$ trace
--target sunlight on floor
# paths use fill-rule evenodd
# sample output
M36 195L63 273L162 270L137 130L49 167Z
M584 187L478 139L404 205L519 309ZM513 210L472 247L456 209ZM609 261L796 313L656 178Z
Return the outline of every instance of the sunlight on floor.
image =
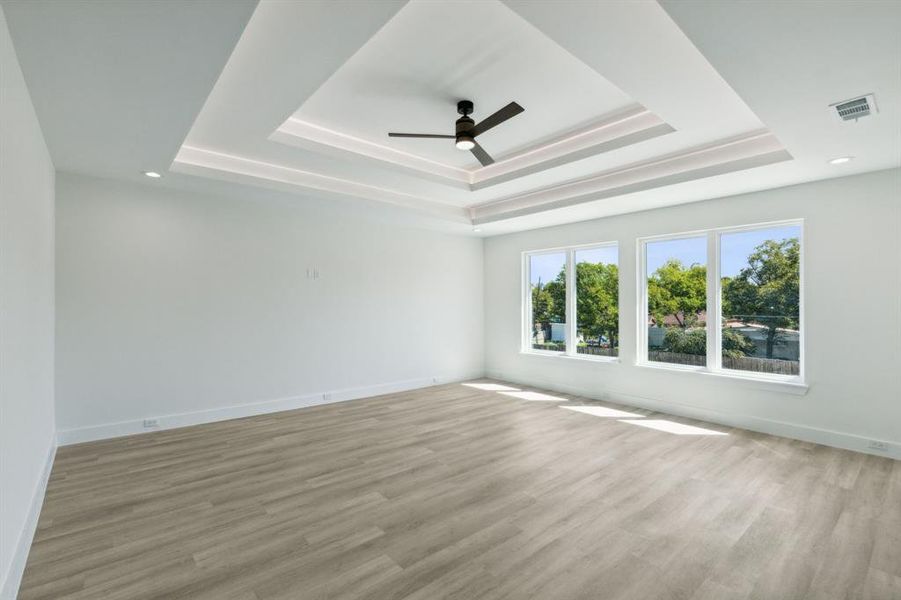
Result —
M645 415L599 406L561 406L561 408L590 415L600 417L618 418L622 419L637 418L643 418Z
M659 419L643 419L639 420L620 420L620 422L645 427L678 435L703 435L724 436L728 433L688 425L667 420Z
M677 435L690 435L727 436L729 433L684 424L664 419L647 419L641 414L600 406L583 406L561 406L561 408L597 417L615 418L622 423L640 426ZM502 395L528 401L559 402L570 402L570 399L532 391L523 391L517 388L495 383L486 383L470 382L461 385L481 390L497 392Z
M570 401L566 398L557 397L537 392L520 391L510 392L501 392L502 395L509 396L529 401L541 401L564 402Z
M520 390L516 388L503 385L490 383L464 383L461 385L487 391L512 392L517 392Z

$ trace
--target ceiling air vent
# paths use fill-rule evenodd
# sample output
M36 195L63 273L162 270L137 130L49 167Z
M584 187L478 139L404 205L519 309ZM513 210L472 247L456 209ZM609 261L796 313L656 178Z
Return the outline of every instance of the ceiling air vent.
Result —
M876 106L873 94L869 94L864 96L853 99L831 104L830 107L834 108L838 117L844 121L855 120L855 121L872 113L878 112Z

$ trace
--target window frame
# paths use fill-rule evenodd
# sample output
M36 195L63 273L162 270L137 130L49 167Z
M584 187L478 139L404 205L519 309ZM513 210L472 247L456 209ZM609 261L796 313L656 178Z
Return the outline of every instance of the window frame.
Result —
M648 302L647 273L647 244L655 242L691 239L701 239L707 242L707 261L705 265L707 269L706 299L708 319L709 320L710 295L709 238L705 237L708 231L700 230L670 234L666 234L637 238L638 253L639 257L636 282L638 303L636 346L636 364L642 366L651 366L682 371L691 371L698 372L707 370L707 366L684 365L648 360ZM710 333L708 327L708 347L710 347ZM709 366L709 349L707 358Z
M805 228L803 219L789 219L736 226L730 226L637 238L637 286L638 310L636 326L636 366L716 375L739 379L796 384L803 385L806 379L805 342L806 335L805 314ZM798 226L799 233L799 375L783 375L722 368L721 332L722 310L721 243L722 235L777 227ZM706 324L707 342L706 366L682 365L648 360L648 327L647 244L653 242L705 237L707 246Z
M620 250L618 241L607 241L526 251L522 252L522 284L521 353L542 356L547 356L604 363L619 362L620 356L610 356L578 354L576 341L577 325L575 255L577 251L589 250L601 248L616 248L618 270L620 263ZM534 349L531 343L532 317L531 270L531 256L565 253L565 319L566 317L565 330L566 343L564 352ZM621 294L617 295L617 306L621 308ZM620 284L622 280L622 271L620 270Z

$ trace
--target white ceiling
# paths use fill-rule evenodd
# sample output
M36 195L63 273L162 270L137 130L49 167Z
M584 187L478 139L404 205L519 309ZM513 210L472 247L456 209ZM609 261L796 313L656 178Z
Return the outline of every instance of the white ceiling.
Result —
M77 0L4 0L0 1L46 142L57 169L119 178L138 177L142 170L166 171L194 121L257 4L256 0L194 0L190 2Z
M771 2L606 2L517 0L472 2L309 0L302 2L218 2L0 0L55 164L61 170L138 180L141 169L170 170L161 185L221 192L223 185L255 185L371 211L384 205L385 215L413 214L461 232L477 222L486 235L669 205L901 165L901 3L873 1ZM444 141L387 140L387 130L441 132L453 126L456 99L473 99L476 121L514 99L527 111L479 139L500 161L486 170ZM830 114L827 104L873 91L881 112L858 123L843 123ZM826 162L842 154L856 159L838 168Z
M561 191L589 181L593 189L578 185L581 199L597 192L608 196L624 184L654 186L664 177L690 177L787 160L790 156L656 3L503 3L493 0L478 3L416 1L355 4L352 19L333 9L334 4L261 2L176 159L173 170L194 175L242 180L261 185L324 191L373 198L461 222L482 223L501 221L513 214L546 210L539 195L559 203ZM453 121L455 101L467 95L481 106L485 96L493 110L514 99L526 105L526 112L486 134L485 143L506 150L528 148L459 178L457 165L438 163L462 155L461 164L472 164L467 153L446 152L440 142L409 141L399 153L385 135L390 128L440 127L440 121ZM488 38L522 48L507 55L481 95L442 71L463 57L482 57ZM401 62L389 79L407 78L431 92L412 97L372 76L382 63ZM452 44L457 27L456 12L484 22ZM312 50L326 41L336 50L315 54ZM546 93L553 86L565 87L562 93ZM317 40L324 30L334 34L326 40ZM363 107L370 97L378 110ZM246 91L274 90L266 96ZM427 149L414 152L414 144Z
M488 1L467 3L415 1L407 4L301 105L294 118L456 167L475 168L480 165L471 153L456 150L452 140L387 139L388 131L453 134L457 100L468 99L476 103L472 118L478 121L514 100L527 111L480 138L480 144L496 158L530 147L597 121L599 116L627 108L635 102L596 72L560 47L500 2Z
M876 0L805 2L784 2L780 0L761 0L751 3L724 3L717 0L696 0L689 2L664 0L662 5L705 56L793 154L799 181L901 166L901 2ZM875 93L879 114L856 122L842 122L827 105L869 93ZM857 159L839 170L827 163L830 158L851 155Z

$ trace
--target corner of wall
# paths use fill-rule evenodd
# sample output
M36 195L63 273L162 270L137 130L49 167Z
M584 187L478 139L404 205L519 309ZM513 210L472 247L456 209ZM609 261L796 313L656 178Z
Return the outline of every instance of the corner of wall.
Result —
M42 472L33 491L28 513L23 527L20 533L8 568L5 577L0 585L0 600L15 600L24 572L37 525L55 457L57 448L55 437L51 443Z
M4 313L1 324L0 352L4 366L13 365L5 373L0 397L4 419L0 422L3 458L0 480L3 489L2 538L0 542L0 598L12 600L16 597L38 521L56 450L54 341L55 335L55 168L20 65L2 6L0 6L0 94L0 118L5 128L0 140L0 152L5 157L0 163L0 198L4 220L0 234L0 250Z

